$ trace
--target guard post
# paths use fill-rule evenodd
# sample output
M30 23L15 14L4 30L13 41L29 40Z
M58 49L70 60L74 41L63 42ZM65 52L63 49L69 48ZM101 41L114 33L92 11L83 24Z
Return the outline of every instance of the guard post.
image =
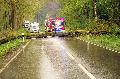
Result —
M23 44L25 40L24 34L23 32L22 34Z

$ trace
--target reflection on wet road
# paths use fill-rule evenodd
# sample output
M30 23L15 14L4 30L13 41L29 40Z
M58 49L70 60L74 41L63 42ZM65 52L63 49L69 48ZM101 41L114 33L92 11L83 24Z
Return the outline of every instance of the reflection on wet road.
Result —
M15 58L8 66L0 75L0 79L93 79L94 76L97 79L120 79L120 64L119 59L120 61L120 55L118 54L114 54L108 50L88 44L84 42L74 38L59 38L55 37L57 38L52 38L40 39L32 40L30 44L28 45L26 49L21 52L20 55ZM83 66L84 68L81 67Z
M65 45L69 47L69 49L70 49L74 52L71 52L73 56L77 58L75 59L78 59L83 66L87 68L86 69L96 77L96 79L120 79L120 54L104 49L101 47L99 47L92 45L89 43L84 42L77 39L66 39L65 41Z

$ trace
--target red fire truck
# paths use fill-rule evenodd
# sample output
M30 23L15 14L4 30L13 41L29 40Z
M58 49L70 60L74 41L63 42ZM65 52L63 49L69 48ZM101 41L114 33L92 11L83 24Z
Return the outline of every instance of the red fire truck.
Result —
M55 31L56 33L60 32L64 32L65 31L64 22L64 18L56 18L55 23Z
M45 20L45 31L48 32L54 32L55 23L55 19L51 18L47 18L49 19Z
M48 32L61 32L65 30L64 23L64 18L57 18L55 19L51 18L47 18L49 19L45 20L45 30Z

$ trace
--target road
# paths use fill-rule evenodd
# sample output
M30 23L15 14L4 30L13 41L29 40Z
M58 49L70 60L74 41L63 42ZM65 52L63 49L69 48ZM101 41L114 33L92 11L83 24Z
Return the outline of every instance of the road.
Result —
M30 43L14 60L6 67L4 71L0 73L0 79L120 79L120 55L111 51L105 49L101 47L98 47L75 38L60 38L57 37L53 38L49 38L37 39L33 39Z

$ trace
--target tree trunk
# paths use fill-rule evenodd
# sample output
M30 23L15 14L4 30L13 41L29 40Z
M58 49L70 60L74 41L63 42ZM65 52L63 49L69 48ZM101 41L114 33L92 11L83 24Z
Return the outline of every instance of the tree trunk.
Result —
M4 28L2 29L7 29L7 19L8 19L7 15L7 11L5 11L4 14L3 18L4 20Z
M94 14L95 19L97 22L97 9L96 4L96 0L93 0L93 4Z
M16 12L15 5L14 1L11 0L11 15L10 13L11 17L11 20L10 18L11 22L11 25L10 25L12 29L15 29L16 27Z
M12 29L14 29L15 25L15 9L14 4L12 4L12 8L11 17L12 25Z

